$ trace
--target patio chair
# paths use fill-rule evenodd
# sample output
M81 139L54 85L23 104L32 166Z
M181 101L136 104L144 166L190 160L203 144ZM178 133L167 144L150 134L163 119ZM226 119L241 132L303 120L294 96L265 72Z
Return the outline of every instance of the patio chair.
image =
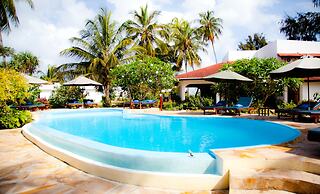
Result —
M207 106L203 107L202 108L204 112L204 116L206 113L206 111L211 110L213 110L215 114L216 113L217 113L219 109L226 107L226 101L219 101L219 102L211 106Z
M252 103L253 99L252 97L240 97L237 103L233 106L222 108L222 110L224 110L228 112L229 111L233 111L240 116L242 110L244 110L249 109Z
M149 107L150 108L155 106L156 103L157 105L157 101L155 100L145 100L141 101L141 108L146 107L146 108Z

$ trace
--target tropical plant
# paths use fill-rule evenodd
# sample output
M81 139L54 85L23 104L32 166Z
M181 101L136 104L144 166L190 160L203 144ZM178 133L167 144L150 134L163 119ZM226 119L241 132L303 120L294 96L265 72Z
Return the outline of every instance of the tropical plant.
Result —
M0 68L0 109L1 109L6 106L11 105L17 105L25 102L25 98L26 99L31 95L27 92L29 87L24 77L20 74L14 70L10 69L8 69Z
M13 55L11 60L7 67L10 68L14 69L17 71L27 74L31 74L35 73L39 65L39 59L34 55L30 52L20 52Z
M63 81L63 77L64 77L62 70L61 72L60 69L55 66L48 65L47 73L40 72L42 73L42 74L40 78L49 82L49 83L53 83Z
M224 65L223 70L229 69L249 78L253 80L253 82L247 83L222 83L215 85L220 87L219 93L223 94L227 93L227 97L251 96L260 104L264 105L269 98L275 95L277 96L282 95L285 86L295 89L299 88L301 81L300 79L292 78L284 78L275 80L270 77L270 71L277 69L286 64L285 62L278 60L274 58L270 58L262 59L255 58L251 59L244 59L238 60L231 64ZM238 99L231 99L231 101L235 101Z
M10 108L10 106L16 106L20 104L25 102L25 100L31 95L27 92L29 87L23 76L19 73L12 69L8 69L0 68L0 125L0 129L7 128L14 128L22 126L26 123L31 121L31 114L26 111L20 111Z
M320 30L320 13L318 12L309 12L305 13L298 13L296 17L292 17L287 15L286 18L281 21L280 24L281 25L280 32L285 34L288 39L293 40L316 41L319 40Z
M135 61L131 63L118 66L112 70L112 75L115 77L114 82L114 86L119 86L124 90L128 91L133 99L144 99L146 98L153 99L157 99L162 89L170 89L174 86L175 80L174 72L171 67L171 64L160 61L158 58L153 58L147 57L140 60Z
M21 127L27 123L28 123L32 121L32 116L30 112L28 111L22 111L13 109L9 107L5 107L4 109L0 109L0 129L10 129L14 128Z
M123 39L121 36L121 30L117 27L115 22L111 18L111 13L103 9L93 20L88 20L85 26L85 29L80 32L81 36L71 38L72 43L76 46L63 50L61 54L79 59L81 61L76 63L63 64L67 67L77 74L88 74L93 79L103 84L105 97L105 105L111 106L110 95L112 77L110 75L111 69L117 66L124 59L124 55L129 51L125 49L134 41L128 39Z
M149 55L150 56L155 56L156 52L155 50L155 46L162 49L165 48L166 45L160 37L160 34L163 28L163 26L158 24L156 20L160 13L160 11L154 11L150 12L148 11L148 7L147 5L144 7L140 7L140 11L134 11L132 14L134 19L126 21L122 26L126 31L129 37L127 37L135 41L135 45L138 45L145 49L145 54Z
M217 39L218 39L222 32L222 19L214 16L214 12L212 11L207 11L199 14L200 18L198 21L200 25L199 29L198 29L202 37L203 41L210 41L213 49L213 51L215 58L216 64L217 62L217 58L214 45L214 40Z
M267 45L267 41L263 33L259 34L255 32L253 36L249 35L247 39L246 39L244 43L240 42L239 41L238 48L241 50L257 50L261 48L266 45Z
M197 30L191 26L189 22L182 19L180 21L178 18L174 18L169 26L170 26L171 30L171 34L170 35L172 43L173 41L173 46L174 54L177 58L176 59L176 64L177 70L181 69L183 62L185 67L185 71L187 72L187 68L189 64L194 70L194 65L200 65L201 59L198 53L200 50L205 51L206 51L204 47L205 44L201 39Z
M18 18L15 4L15 0L1 0L0 3L0 47L3 47L2 32L5 31L9 32L11 29L11 23L16 26L18 26L19 22L19 18ZM30 7L33 8L33 4L32 0L25 0L23 1L27 2Z
M5 67L7 66L6 57L9 57L13 55L14 53L14 49L10 47L4 47L0 45L0 56L2 56L3 60L2 59L2 64L0 64L1 67Z
M61 86L53 91L52 95L49 97L49 101L50 105L54 108L64 108L69 99L70 100L74 99L79 100L84 97L83 94L83 93L80 88L81 87L69 86Z

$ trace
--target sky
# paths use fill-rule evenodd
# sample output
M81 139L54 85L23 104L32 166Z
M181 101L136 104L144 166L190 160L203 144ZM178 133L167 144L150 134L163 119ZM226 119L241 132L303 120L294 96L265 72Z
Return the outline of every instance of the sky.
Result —
M285 39L284 35L279 32L280 27L279 22L287 15L294 16L298 12L317 11L318 8L314 8L311 0L33 0L35 9L31 9L22 1L18 1L17 5L17 13L20 20L20 24L18 28L13 28L11 32L3 37L5 46L13 47L17 52L24 51L30 51L40 59L40 70L46 71L48 65L57 65L69 62L73 62L75 59L60 56L59 52L64 49L68 48L72 45L69 39L75 36L79 36L79 31L84 28L85 23L87 19L93 19L101 7L111 10L113 18L120 24L126 20L132 18L131 12L147 4L150 10L158 10L162 12L158 19L159 23L168 23L175 17L182 18L194 22L198 17L198 13L210 10L214 10L216 17L223 19L223 31L221 36L215 42L215 47L219 63L229 50L237 50L237 45L245 40L247 36L256 33L263 33L268 41L273 41L277 39ZM209 45L206 52L201 52L200 55L202 60L201 67L206 67L215 63L213 52L211 46Z

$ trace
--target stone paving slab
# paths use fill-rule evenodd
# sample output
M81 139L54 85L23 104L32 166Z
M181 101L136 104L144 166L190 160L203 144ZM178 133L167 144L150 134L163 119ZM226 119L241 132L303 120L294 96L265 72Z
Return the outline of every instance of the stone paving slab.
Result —
M181 193L181 191L162 190L151 188L145 188L131 185L127 185L100 178L86 173L74 168L63 162L49 155L27 140L21 133L21 129L14 129L10 130L0 130L0 193L21 193L25 194L38 193L93 193L97 194L102 193L131 193L142 194L146 193L173 194ZM187 192L190 193L198 193L196 192Z

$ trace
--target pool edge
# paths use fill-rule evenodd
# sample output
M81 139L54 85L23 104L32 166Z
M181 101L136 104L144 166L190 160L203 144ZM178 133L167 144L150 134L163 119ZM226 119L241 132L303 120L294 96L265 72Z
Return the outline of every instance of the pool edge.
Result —
M29 123L22 128L22 134L30 141L47 153L61 160L78 169L88 173L94 175L111 180L123 183L137 185L141 186L161 188L166 189L189 190L213 190L227 189L229 184L228 172L221 176L220 175L198 174L186 174L153 172L134 170L112 166L98 162L79 156L46 142L39 137L32 134L28 129Z

